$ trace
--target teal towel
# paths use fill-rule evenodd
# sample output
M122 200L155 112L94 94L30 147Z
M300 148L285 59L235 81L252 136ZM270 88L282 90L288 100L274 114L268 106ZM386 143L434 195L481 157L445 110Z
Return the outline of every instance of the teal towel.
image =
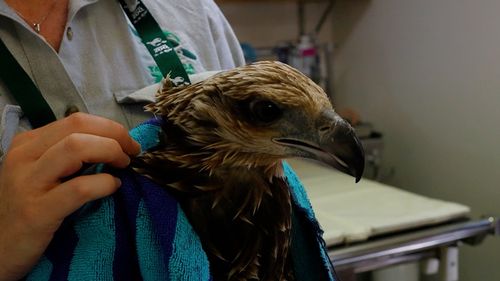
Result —
M26 279L39 281L52 280L148 280L152 281L163 280L212 280L209 262L198 237L189 223L179 204L165 189L146 178L128 169L112 172L122 180L122 187L114 195L88 204L64 221L42 258ZM316 220L305 191L298 178L288 164L283 163L293 200L292 256L296 278L301 281L316 280L336 280L334 271L327 254L320 227ZM130 133L141 145L144 150L158 144L159 120L153 119L134 128Z

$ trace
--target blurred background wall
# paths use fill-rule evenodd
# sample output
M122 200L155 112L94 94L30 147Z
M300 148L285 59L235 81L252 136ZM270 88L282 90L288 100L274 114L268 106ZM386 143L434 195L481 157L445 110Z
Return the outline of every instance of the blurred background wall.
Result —
M384 182L413 192L470 206L475 217L489 214L500 215L500 18L500 0L342 0L337 2L334 11L320 33L320 40L334 42L332 94L336 107L350 107L356 109L364 120L373 123L384 135L385 145L381 171L387 174ZM229 3L222 0L219 4L234 28L240 40L259 46L269 46L279 41L298 37L297 6L292 2L269 1ZM500 281L500 239L491 237L478 247L461 246L460 265L460 278L466 281ZM307 6L306 26L313 27L325 4L314 3Z

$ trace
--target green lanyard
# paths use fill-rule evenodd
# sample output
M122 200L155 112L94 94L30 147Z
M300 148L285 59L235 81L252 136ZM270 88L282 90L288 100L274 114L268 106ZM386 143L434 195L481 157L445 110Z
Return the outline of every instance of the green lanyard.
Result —
M160 70L164 77L169 77L176 86L190 83L189 77L182 64L179 57L176 52L172 43L168 41L165 35L145 5L139 0L137 0L135 8L132 11L123 0L119 0L119 1L123 8L129 19L136 29L142 41L145 45L160 69Z
M1 60L0 65L0 77L23 111L33 128L38 128L56 120L55 116L51 109L39 90L22 67L21 67L2 41L0 39L0 56Z
M56 120L55 115L37 87L7 48L4 43L0 39L0 78L19 105L33 128L38 128ZM176 86L190 83L189 77L182 64L175 50L173 45L169 42L159 26L146 7L141 1L137 1L137 5L133 11L130 11L123 0L119 0L125 12L132 23L135 27L140 37L160 69L164 77L169 77Z

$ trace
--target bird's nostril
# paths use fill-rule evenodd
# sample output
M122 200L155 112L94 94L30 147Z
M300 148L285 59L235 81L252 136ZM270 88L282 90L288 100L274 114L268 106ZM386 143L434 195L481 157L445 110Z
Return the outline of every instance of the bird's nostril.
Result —
M320 128L319 127L319 131L322 133L323 133L327 132L331 130L331 126L324 126Z

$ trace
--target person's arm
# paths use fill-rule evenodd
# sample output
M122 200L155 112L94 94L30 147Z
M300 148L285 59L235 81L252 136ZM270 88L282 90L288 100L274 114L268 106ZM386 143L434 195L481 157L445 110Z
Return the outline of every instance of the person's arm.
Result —
M212 41L213 39L216 46L215 50L220 63L221 69L229 69L244 65L245 61L242 49L240 43L235 34L230 24L216 3L211 0L205 1L204 0L206 12L209 17L209 24L211 31Z
M139 153L140 147L128 134L127 130L122 125L103 118L81 113L77 113L41 128L19 134L14 139L0 170L0 280L16 280L23 277L37 262L65 217L69 215L87 202L112 194L121 184L117 178L105 173L75 177L67 181L60 180L75 173L82 167L83 163L107 163L115 167L124 168L130 163L129 156Z

